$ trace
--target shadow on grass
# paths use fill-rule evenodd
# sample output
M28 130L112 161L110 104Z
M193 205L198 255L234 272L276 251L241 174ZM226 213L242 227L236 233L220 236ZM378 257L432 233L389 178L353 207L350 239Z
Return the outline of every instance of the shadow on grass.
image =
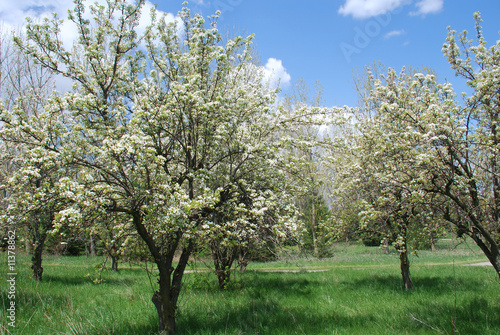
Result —
M401 278L396 275L377 275L369 278L339 282L334 290L358 290L370 292L397 291L409 302L415 297L413 304L408 304L408 313L395 310L393 315L389 317L368 312L353 314L334 307L327 309L315 308L314 304L306 303L318 298L318 292L322 292L324 285L321 279L324 274L293 274L254 273L250 272L240 278L242 282L242 288L229 290L221 294L210 291L207 297L218 301L215 310L213 304L210 309L200 305L195 308L181 308L177 319L178 335L242 334L331 334L337 331L341 333L362 333L363 328L369 333L399 334L404 333L442 333L454 334L452 326L461 334L500 334L500 304L482 297L478 299L472 295L465 296L455 305L452 300L441 301L430 299L421 300L418 295L406 294L401 288ZM158 321L154 307L151 303L147 308L152 310L134 319L134 315L125 322L115 323L116 314L103 312L106 317L90 323L83 318L69 320L76 329L80 323L87 334L157 335ZM448 293L452 298L455 285L471 292L476 292L481 283L477 280L428 276L414 278L415 293L422 292L424 297ZM67 301L56 297L54 301L48 301L49 296L42 296L43 300L50 305L63 308ZM410 314L438 330L435 332L410 317ZM22 299L35 304L38 298L34 294ZM83 281L76 276L73 281L78 285ZM201 294L200 290L193 290L194 295ZM216 285L216 280L209 283Z
M302 274L290 273L283 273L278 275L273 273L250 273L243 284L245 289L252 297L257 298L267 297L271 291L275 294L291 296L305 296L310 295L312 291L316 290L320 284L317 281L304 278Z
M307 302L314 298L315 292L321 289L321 283L309 274L295 273L267 273L247 271L244 275L234 279L240 283L223 292L219 292L212 286L206 290L200 288L193 290L194 294L207 294L207 313L203 313L204 307L200 306L194 310L181 310L178 319L179 334L288 334L301 333L318 334L327 329L331 334L333 330L332 326L341 319L343 323L350 322L343 315L331 314L323 317L307 307ZM223 297L222 304L214 310L214 306L208 306L211 298L219 299ZM282 304L289 299L296 301L293 305L286 306ZM358 318L355 322L368 322L370 318ZM217 285L215 281L211 281L209 285Z
M494 306L484 298L473 298L469 299L460 299L456 305L452 301L444 303L430 302L408 310L408 317L407 322L413 323L413 327L425 327L420 321L425 322L426 325L431 326L436 329L441 333L450 334L470 334L468 335L500 334L500 305ZM419 321L412 319L416 317Z
M179 334L294 334L316 334L333 333L337 324L357 326L362 326L374 321L373 317L367 316L348 317L334 312L320 315L302 306L284 306L275 299L260 300L256 299L251 299L246 306L231 307L225 306L215 315L202 315L194 313L184 314L178 318Z
M456 313L453 305L452 309L456 323L457 329L463 334L486 334L492 331L497 334L500 334L500 306L492 306L485 298L473 298L473 299L461 305L457 306ZM473 320L476 322L469 322Z
M42 283L50 283L77 286L92 283L94 279L98 279L100 274L92 268L88 268L87 270L75 272L66 271L57 270L59 271L51 271L52 269L45 271L44 272ZM139 280L143 280L143 276L146 272L141 269L124 269L117 272L113 272L109 270L105 270L100 277L103 283L110 285L121 285L125 284L129 285Z
M242 291L236 291L226 295L227 301L204 313L202 308L192 311L182 311L178 318L179 335L196 334L331 334L336 332L361 334L364 330L368 333L395 334L425 333L448 334L500 334L500 306L495 299L477 298L472 292L477 292L481 281L448 277L439 278L427 277L413 279L416 287L413 292L406 292L402 289L399 276L377 276L370 278L339 283L344 288L371 292L367 299L377 299L377 292L385 291L398 292L402 299L398 306L407 306L407 314L404 309L396 310L388 309L384 312L373 314L369 311L358 313L342 310L342 300L328 308L315 308L314 304L305 303L306 299L320 303L317 292L321 292L322 285L321 281L308 279L292 274L276 276L260 273L249 280ZM463 298L458 290L459 302L455 305L453 300L455 289L455 283L464 290ZM238 294L246 304L232 303ZM446 294L451 298L438 299L438 295ZM364 302L360 301L360 311Z
M50 283L63 285L70 286L78 286L83 285L92 284L94 279L98 278L98 275L91 273L87 276L78 274L79 275L73 275L69 274L65 275L58 275L50 274L44 275L42 283ZM103 284L111 286L124 285L132 285L135 281L134 279L125 277L126 278L110 278L107 276L102 276Z

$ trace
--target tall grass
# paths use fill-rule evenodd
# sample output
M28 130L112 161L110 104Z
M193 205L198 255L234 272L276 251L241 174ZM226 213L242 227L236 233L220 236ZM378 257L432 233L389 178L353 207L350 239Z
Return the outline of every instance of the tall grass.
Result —
M500 334L500 285L492 267L469 267L462 264L486 260L475 247L462 245L457 248L442 243L439 252L421 252L413 257L411 270L415 288L412 292L402 291L397 254L386 255L380 248L368 248L358 245L337 245L334 258L322 260L292 258L276 262L251 264L244 274L235 272L227 291L219 292L215 276L206 272L186 273L178 311L178 334L456 334ZM17 255L17 304L16 327L14 331L5 325L5 308L8 302L4 277L0 283L3 308L1 312L2 334L9 330L14 334L157 334L157 315L151 300L153 288L144 269L122 265L119 272L103 271L101 285L93 282L99 275L95 271L102 259L98 258L45 256L44 279L40 284L30 278L29 255ZM275 270L302 270L323 269L328 271L311 273L303 271L297 273L263 272ZM6 273L6 255L1 255L1 274Z

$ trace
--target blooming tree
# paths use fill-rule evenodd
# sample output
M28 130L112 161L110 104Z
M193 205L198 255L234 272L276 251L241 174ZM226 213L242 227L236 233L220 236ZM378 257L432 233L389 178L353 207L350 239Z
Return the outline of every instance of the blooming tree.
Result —
M416 190L412 186L417 178L412 168L413 160L417 152L412 145L413 135L402 133L401 129L405 130L397 120L398 113L404 112L406 107L401 101L407 102L411 98L398 94L400 105L393 104L393 114L382 107L370 118L358 118L355 122L355 131L341 140L341 145L345 147L333 162L339 167L335 175L338 187L337 194L343 197L360 197L360 215L362 219L362 227L375 226L377 230L384 233L390 240L394 241L393 245L399 253L403 286L408 290L413 288L410 272L407 238L409 228L414 218L418 213L417 204L414 200ZM388 86L393 87L395 82L399 80L398 93L410 92L412 83L411 77L407 77L403 74L398 78L394 71L390 71L387 77ZM380 82L376 82L375 87L380 87ZM371 91L372 98L377 91Z
M73 91L52 98L41 113L47 122L45 128L29 123L29 127L43 134L39 141L33 141L33 146L42 157L59 165L58 171L64 170L64 177L55 180L56 189L67 199L67 206L54 214L55 230L65 224L82 224L88 217L113 213L128 216L137 234L146 246L158 269L158 289L153 295L152 300L158 311L160 330L175 333L175 317L182 279L188 260L201 238L215 228L228 235L235 220L249 227L264 224L278 233L292 221L280 208L279 189L265 186L268 174L263 173L258 180L247 176L252 173L265 172L264 164L272 164L272 149L267 148L266 141L288 116L271 110L275 93L263 87L261 80L244 80L250 63L250 44L253 36L223 41L217 29L217 14L211 17L208 23L200 15L193 15L185 6L179 14L182 24L168 21L154 10L151 14L151 24L142 36L136 32L144 1L131 5L125 0L108 1L105 6L95 4L86 8L83 0L76 0L74 9L69 14L69 21L76 25L79 35L71 52L65 49L60 38L61 21L56 17L38 24L28 21L27 30L28 42L18 41L19 46L45 68L74 80ZM237 214L221 220L214 220L221 208L229 208ZM28 128L19 126L14 116L9 131L25 134ZM281 224L271 224L262 217L272 217ZM175 264L175 254L181 255Z
M47 98L53 85L53 78L50 72L37 64L18 49L7 32L3 30L0 34L0 95L4 108L10 112L2 112L0 120L0 144L3 148L0 152L0 187L2 194L2 223L11 226L19 236L23 235L28 250L33 252L32 262L33 276L38 280L42 280L42 253L48 231L52 229L53 218L61 204L57 195L56 181L60 176L59 164L51 160L52 155L46 155L33 144L48 140L40 130L48 126L48 120L44 118L42 111L47 102Z
M500 276L500 188L499 175L500 153L498 149L500 138L497 127L498 118L500 114L500 40L488 48L482 32L480 13L475 13L476 27L476 41L468 39L466 30L460 35L457 42L455 30L449 29L448 36L443 47L443 52L451 66L456 72L457 76L464 78L474 94L466 98L464 106L459 115L461 122L453 138L446 133L447 137L443 142L446 147L446 154L439 157L445 167L442 171L443 179L439 181L430 173L432 184L429 188L450 200L453 206L446 214L446 218L457 226L457 234L470 236L486 255Z
M380 212L387 217L383 222L396 221L404 234L410 222L428 222L436 215L454 225L458 236L469 235L489 259L496 271L500 275L498 237L499 225L497 209L498 188L497 171L498 160L496 127L499 104L499 86L498 77L500 54L498 43L488 49L482 35L480 17L476 13L477 31L477 45L466 37L465 31L460 37L460 46L456 41L455 32L451 30L442 50L458 75L466 78L474 93L465 100L465 105L461 106L457 103L455 94L450 84L438 84L434 75L415 74L411 75L404 72L398 75L391 69L382 80L376 80L369 96L376 111L372 118L356 124L354 147L348 150L350 154L345 166L349 168L346 177L354 190L355 184L372 183L368 190L373 190L373 197L364 213L365 218L380 219ZM395 246L404 251L403 239L397 237Z
M325 155L322 143L324 139L328 137L327 132L334 130L326 128L324 124L318 122L314 124L298 125L287 130L283 137L287 139L285 148L287 156L288 164L286 171L290 179L295 180L295 185L301 186L294 191L296 205L300 209L302 229L301 244L306 248L311 249L315 258L328 254L328 241L330 237L325 232L329 230L325 225L329 219L329 209L325 201L328 185L327 168L322 163L321 156ZM322 101L322 86L318 83L314 86L313 96L303 79L298 79L293 86L293 92L285 98L284 107L292 111L308 110L320 108Z

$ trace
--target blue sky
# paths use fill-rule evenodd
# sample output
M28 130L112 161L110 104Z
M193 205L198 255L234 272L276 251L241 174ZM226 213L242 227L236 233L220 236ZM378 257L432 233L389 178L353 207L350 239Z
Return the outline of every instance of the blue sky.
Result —
M324 102L326 106L343 105L356 106L357 96L352 84L353 72L377 61L400 70L403 65L418 67L427 65L436 71L440 81L448 80L460 91L465 89L463 81L456 78L442 54L441 49L447 34L447 25L456 31L468 30L471 37L475 36L473 13L478 10L482 15L485 36L490 46L500 38L500 0L315 0L311 1L285 0L193 0L188 3L193 12L207 16L219 9L223 12L219 22L220 31L243 35L254 33L256 46L262 65L266 67L270 77L279 78L284 92L288 91L293 81L302 77L311 88L317 80L324 86ZM17 0L13 1L0 1L0 20L11 26L19 25L26 15L44 15L55 10L63 14L73 5L71 0ZM153 0L160 10L175 15L182 8L182 0Z

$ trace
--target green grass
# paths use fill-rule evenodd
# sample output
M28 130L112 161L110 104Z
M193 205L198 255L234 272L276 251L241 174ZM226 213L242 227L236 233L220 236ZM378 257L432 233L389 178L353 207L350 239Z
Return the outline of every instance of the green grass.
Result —
M334 258L322 260L291 258L286 261L263 263L251 263L245 273L235 273L227 291L219 292L214 274L200 272L186 274L177 317L179 334L500 334L500 285L492 267L471 267L462 265L486 260L477 249L469 245L454 247L451 242L443 241L438 252L422 251L412 257L411 271L415 289L411 292L402 291L397 253L386 255L378 248L369 248L359 245L337 245ZM17 310L15 331L5 326L5 308L9 302L6 292L6 254L1 254L1 295L3 307L1 311L2 329L0 333L25 334L157 334L157 316L151 301L152 289L149 279L144 270L123 264L119 273L103 272L103 284L95 284L91 281L96 278L95 268L102 259L98 258L44 256L44 281L38 284L30 278L29 255L17 255ZM302 270L323 269L328 271L311 273L306 272L292 273L263 272L277 270Z

